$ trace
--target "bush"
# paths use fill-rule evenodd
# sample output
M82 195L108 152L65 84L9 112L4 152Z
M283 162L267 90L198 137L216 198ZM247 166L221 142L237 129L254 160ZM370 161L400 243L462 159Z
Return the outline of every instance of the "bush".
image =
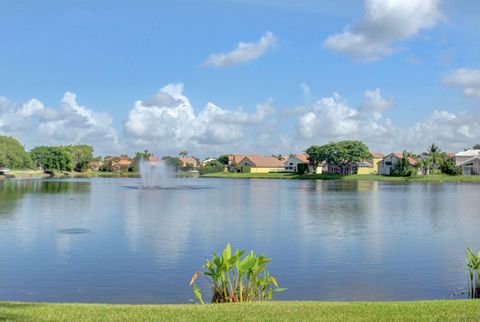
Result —
M229 242L219 257L214 252L212 260L208 260L203 267L207 270L203 272L195 272L189 284L194 286L194 294L201 303L204 304L201 292L195 282L199 275L207 276L212 288L212 303L254 302L270 300L275 292L280 292L287 289L279 288L276 278L266 271L266 264L272 260L262 255L256 256L252 251L247 255L242 258L246 251L236 249L232 256L231 246Z
M462 172L461 167L455 165L455 162L453 158L444 158L441 163L440 166L440 170L443 174L450 175L460 175Z
M302 174L306 173L308 169L308 165L304 163L301 163L297 165L297 170L298 174Z
M205 166L199 168L199 173L202 174L214 173L223 171L225 166L224 165L223 163L216 161L211 161Z

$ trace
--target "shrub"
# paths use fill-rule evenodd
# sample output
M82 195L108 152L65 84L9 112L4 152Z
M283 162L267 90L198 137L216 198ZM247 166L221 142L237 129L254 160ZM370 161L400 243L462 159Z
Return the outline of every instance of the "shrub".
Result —
M297 170L298 174L302 174L306 173L308 169L308 165L304 163L299 163L297 166Z
M466 264L468 268L469 278L469 284L468 293L471 298L480 298L480 251L476 254L469 248L467 248L466 253Z
M257 256L252 251L247 255L242 258L246 251L236 249L232 256L231 246L229 242L220 257L214 253L211 261L207 259L207 263L203 266L206 270L202 272L195 272L190 282L194 289L194 293L200 303L204 304L201 291L195 283L199 275L205 275L212 286L212 303L254 302L270 300L275 292L280 292L286 290L285 288L279 288L276 277L270 275L266 268L267 263L271 261L271 258L267 258L263 255Z

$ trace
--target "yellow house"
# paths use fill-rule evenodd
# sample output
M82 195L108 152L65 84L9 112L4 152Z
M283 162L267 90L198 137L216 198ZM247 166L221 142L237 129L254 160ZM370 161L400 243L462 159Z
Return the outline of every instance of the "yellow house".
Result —
M279 160L278 158L270 156L247 155L237 163L240 168L242 172L251 173L260 173L279 172L284 170L284 160Z
M357 173L357 174L361 175L364 174L378 174L378 163L382 160L383 160L384 156L383 154L371 151L369 151L372 156L371 160L366 160L358 164Z

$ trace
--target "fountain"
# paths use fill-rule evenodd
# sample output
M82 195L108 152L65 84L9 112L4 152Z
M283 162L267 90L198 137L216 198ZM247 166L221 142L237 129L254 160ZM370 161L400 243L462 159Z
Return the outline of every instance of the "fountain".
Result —
M164 187L168 187L174 185L175 176L172 168L166 164L166 162L162 160L155 161L141 160L139 164L139 168L142 181L143 188L150 189L156 189Z

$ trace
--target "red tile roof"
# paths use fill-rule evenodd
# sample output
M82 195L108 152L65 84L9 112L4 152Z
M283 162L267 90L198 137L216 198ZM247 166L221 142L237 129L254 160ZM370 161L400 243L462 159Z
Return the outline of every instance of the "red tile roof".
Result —
M285 162L284 160L280 160L275 157L269 156L250 155L246 155L243 159L240 160L240 164L245 158L247 158L257 167L283 167Z

